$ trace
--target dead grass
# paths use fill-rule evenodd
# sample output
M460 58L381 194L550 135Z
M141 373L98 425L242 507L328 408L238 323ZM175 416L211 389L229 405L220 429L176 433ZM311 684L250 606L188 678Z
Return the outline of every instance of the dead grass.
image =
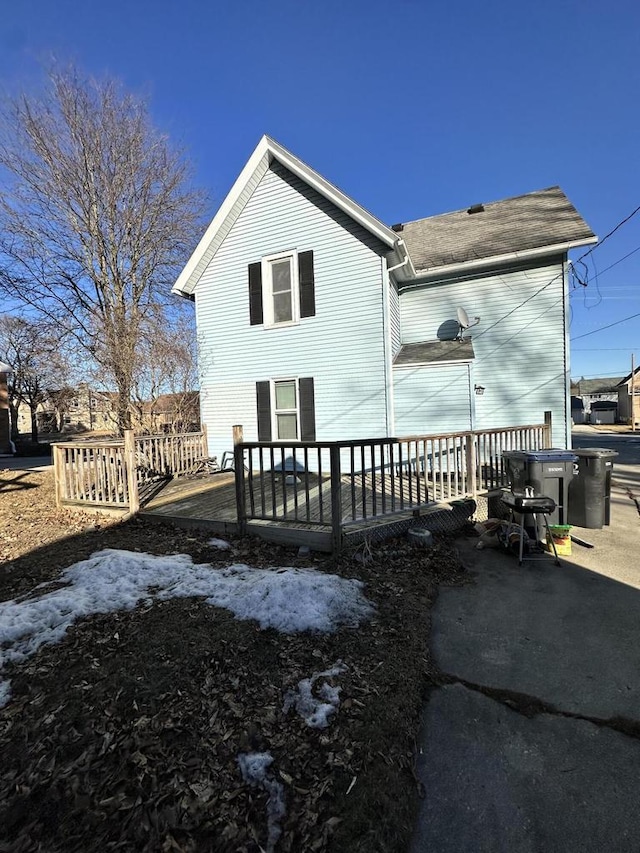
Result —
M175 600L84 620L69 630L63 642L46 648L11 671L13 701L0 711L0 751L4 757L0 787L0 851L83 851L258 851L266 846L266 794L243 783L237 764L238 752L268 749L274 757L274 774L285 788L286 814L277 851L403 851L407 848L419 795L414 772L414 749L429 662L429 611L440 582L461 583L464 577L455 549L444 539L430 553L412 549L399 539L374 550L370 562L346 554L337 559L298 559L295 551L252 540L237 540L233 559L255 565L307 565L366 581L366 595L377 604L377 618L358 630L344 629L332 635L282 635L233 618L229 612L206 605L199 599ZM60 513L51 508L51 475L32 475L0 496L0 521L11 526L0 583L0 598L23 594L99 548L113 547L157 553L189 553L197 562L228 563L228 555L207 546L208 534L130 522L122 525ZM341 658L349 668L338 680L342 690L340 711L326 730L309 729L295 714L283 714L283 695L289 687Z

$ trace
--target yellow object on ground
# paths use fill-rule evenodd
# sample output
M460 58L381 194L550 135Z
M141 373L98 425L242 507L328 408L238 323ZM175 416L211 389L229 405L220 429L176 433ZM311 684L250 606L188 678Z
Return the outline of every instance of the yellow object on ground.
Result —
M549 536L550 534L554 541L558 556L567 556L571 555L571 539L570 535L571 525L550 525L547 537L546 549L552 553L553 550Z

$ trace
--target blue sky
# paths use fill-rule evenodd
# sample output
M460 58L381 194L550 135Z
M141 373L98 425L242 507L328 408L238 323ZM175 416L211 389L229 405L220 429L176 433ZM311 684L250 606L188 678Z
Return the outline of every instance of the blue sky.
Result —
M425 0L297 0L237 0L233 3L156 0L2 0L0 7L0 89L38 88L43 61L72 59L87 72L120 76L128 88L149 94L154 122L187 149L195 164L198 183L210 193L212 215L263 133L269 133L389 225L559 184L601 238L640 204L640 62L640 4L633 0L613 0L606 4L573 0L429 2ZM610 270L604 269L640 246L640 213L587 258L589 286L572 294L572 338L572 367L572 376L621 375L629 370L632 349L640 362L640 317L591 335L594 330L639 312L640 250Z

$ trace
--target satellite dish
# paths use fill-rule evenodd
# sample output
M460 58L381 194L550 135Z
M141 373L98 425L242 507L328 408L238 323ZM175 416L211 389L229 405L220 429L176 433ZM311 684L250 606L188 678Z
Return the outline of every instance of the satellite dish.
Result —
M468 328L470 325L470 321L466 311L463 307L457 307L457 315L460 326L464 329Z
M475 316L473 322L471 322L466 311L463 307L457 307L457 315L459 326L459 339L461 339L464 331L477 325L480 321L480 317Z

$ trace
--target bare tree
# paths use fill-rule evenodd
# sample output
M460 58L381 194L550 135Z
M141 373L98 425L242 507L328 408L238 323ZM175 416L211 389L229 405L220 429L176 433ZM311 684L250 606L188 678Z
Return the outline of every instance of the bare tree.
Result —
M14 441L18 436L18 412L21 404L27 405L31 415L31 433L33 443L38 441L37 409L48 399L48 388L55 384L64 384L67 366L59 345L59 340L51 326L41 321L36 321L14 316L6 316L0 319L0 351L3 360L12 365L13 373L8 376L8 400L11 422L11 434Z
M145 324L152 321L190 247L203 208L203 197L188 185L190 170L182 153L171 148L167 140L151 126L145 101L123 92L118 82L85 80L74 70L52 73L47 95L42 100L24 96L12 101L6 111L0 149L0 163L7 183L0 190L0 286L18 302L26 304L56 323L63 334L73 336L115 385L118 393L117 421L120 432L131 425L130 397L136 371L137 353Z
M78 397L78 389L64 384L55 388L47 388L46 397L52 407L55 414L55 424L54 429L59 432L64 432L65 417L72 403Z

